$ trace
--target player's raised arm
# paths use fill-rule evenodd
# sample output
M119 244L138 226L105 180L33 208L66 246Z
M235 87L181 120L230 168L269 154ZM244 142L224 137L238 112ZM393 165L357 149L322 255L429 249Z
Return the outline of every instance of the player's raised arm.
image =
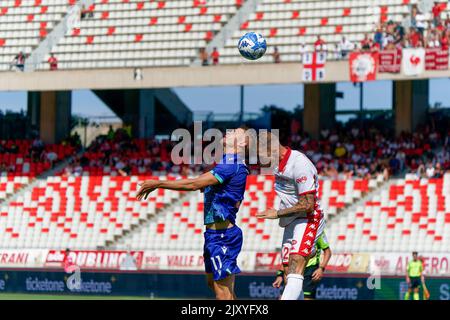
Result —
M167 189L181 191L195 191L200 190L208 186L214 185L219 183L218 179L210 172L208 172L203 174L196 178L188 179L183 179L171 181L151 180L147 180L140 184L140 188L137 194L137 200L147 199L148 195L155 190L159 188L163 189Z

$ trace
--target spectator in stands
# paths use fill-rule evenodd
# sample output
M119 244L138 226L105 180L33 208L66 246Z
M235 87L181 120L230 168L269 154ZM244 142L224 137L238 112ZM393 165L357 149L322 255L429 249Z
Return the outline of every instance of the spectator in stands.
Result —
M274 51L272 54L274 64L275 63L280 63L281 61L281 57L277 46L276 48L275 46Z
M85 6L83 3L82 8L80 14L80 19L84 19L87 15L87 11Z
M303 43L300 44L299 52L301 60L303 60L303 55L307 52L306 49L305 44Z
M432 163L433 162L428 162L426 169L426 177L429 178L433 178L435 174L435 169Z
M440 46L440 42L437 35L435 30L431 30L428 34L428 38L426 46L428 48L439 48Z
M439 23L440 25L441 19L441 17L440 17L443 10L440 3L436 1L435 1L432 9L433 21L434 26L437 27Z
M93 10L87 9L86 8L84 4L82 7L80 18L81 19L83 19L87 17L89 18L93 18L94 16L93 12L91 11Z
M317 35L317 38L314 44L314 47L315 51L326 51L327 49L325 41L322 39L320 35Z
M450 30L450 14L447 13L446 18L444 24L447 30Z
M440 41L441 49L443 50L447 50L449 49L450 35L450 30L446 31L443 31L441 36Z
M379 26L376 31L374 35L374 40L373 38L374 43L377 43L380 47L381 48L383 44L383 33L381 27ZM367 34L366 34L364 39L361 45L363 48L363 45L368 46L370 47L370 43L368 40L369 38Z
M24 67L26 58L23 52L21 50L18 55L16 55L12 63L17 69L23 72L24 71Z
M54 53L51 53L49 58L47 62L48 62L50 67L50 71L56 71L58 68L58 61L56 57L55 58Z
M58 158L57 154L53 151L52 151L45 153L45 158L50 164L52 168L54 165L54 164Z
M410 47L415 48L420 47L421 34L417 31L416 32L416 28L412 27L410 29L409 36L408 38Z
M343 59L347 57L348 53L352 51L354 49L354 45L344 36L343 36L340 41L339 46L341 57Z
M415 17L415 22L416 20L415 26L422 37L424 35L424 31L426 27L426 19L424 14L423 14L419 11L417 11L417 13Z
M220 54L216 47L214 47L212 54L211 52L211 57L212 63L213 65L217 65L219 64L219 60Z
M362 52L363 51L367 51L371 50L372 45L372 41L369 39L369 35L367 34L365 34L363 40L362 39L360 43L361 47Z
M201 62L202 66L208 66L209 62L208 64L208 55L205 48L200 48L199 51L199 58Z

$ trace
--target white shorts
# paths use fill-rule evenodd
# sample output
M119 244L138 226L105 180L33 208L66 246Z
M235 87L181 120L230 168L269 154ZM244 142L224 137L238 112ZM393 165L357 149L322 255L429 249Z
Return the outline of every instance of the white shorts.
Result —
M315 254L316 250L316 243L318 239L323 232L325 224L325 219L321 216L315 216L310 219L296 219L286 226L284 231L282 244L281 259L283 265L287 265L291 254L297 254L305 257L309 257Z

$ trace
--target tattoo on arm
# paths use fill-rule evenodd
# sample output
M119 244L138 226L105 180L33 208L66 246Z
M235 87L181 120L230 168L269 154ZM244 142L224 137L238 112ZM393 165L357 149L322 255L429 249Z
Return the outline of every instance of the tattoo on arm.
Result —
M278 217L284 217L291 216L295 215L301 217L306 217L308 213L310 213L314 211L315 203L315 195L311 193L303 195L302 194L299 198L298 203L294 206L290 208L279 210L277 212Z

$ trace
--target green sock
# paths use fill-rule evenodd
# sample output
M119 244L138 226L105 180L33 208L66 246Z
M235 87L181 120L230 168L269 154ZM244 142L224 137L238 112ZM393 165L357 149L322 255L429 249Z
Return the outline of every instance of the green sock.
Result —
M410 293L408 292L406 292L404 298L404 300L410 300Z
M413 300L419 300L419 293L414 293L413 296Z

